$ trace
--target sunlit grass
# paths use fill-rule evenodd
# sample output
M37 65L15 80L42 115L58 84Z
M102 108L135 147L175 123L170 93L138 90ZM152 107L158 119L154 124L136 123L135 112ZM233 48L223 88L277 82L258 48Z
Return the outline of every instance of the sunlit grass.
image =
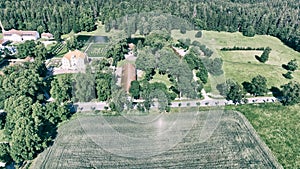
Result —
M260 136L265 142L272 151L284 168L300 168L300 125L299 121L300 117L300 105L285 107L278 103L271 103L269 104L250 105L246 105L234 106L226 107L226 109L235 110L239 111L244 114L253 126Z
M163 75L162 75L157 72L156 73L155 75L154 75L152 80L150 80L150 83L158 82L160 83L164 83L167 87L168 88L172 86L172 83L170 82L167 74Z
M271 36L265 35L257 35L253 37L244 37L241 33L237 32L233 33L212 31L202 31L203 34L201 38L195 38L196 31L189 31L185 34L182 34L177 30L172 31L172 36L177 39L184 38L189 38L193 41L196 40L205 45L214 51L213 57L220 57L224 60L223 68L226 78L230 78L235 80L241 83L244 81L249 81L255 76L259 74L266 77L268 81L268 87L274 86L279 87L283 84L287 83L289 80L286 79L281 75L287 71L282 68L282 64L285 64L291 60L296 59L300 62L300 53L290 48L285 45L277 38ZM255 59L255 55L260 55L263 51L220 51L221 48L226 47L234 47L232 46L247 47L257 48L260 47L270 47L272 50L270 54L269 60L265 63L260 63ZM300 81L300 72L299 70L293 73L293 80ZM214 80L211 80L211 83L214 83ZM211 76L210 75L210 79L215 77Z

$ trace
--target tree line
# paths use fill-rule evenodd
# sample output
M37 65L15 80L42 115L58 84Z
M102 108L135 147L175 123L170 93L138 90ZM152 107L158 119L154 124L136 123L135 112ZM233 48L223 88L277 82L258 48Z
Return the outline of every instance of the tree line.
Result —
M274 87L273 86L270 90L267 86L267 79L260 75L256 75L258 76L253 77L251 81L252 82L245 81L241 84L231 79L228 79L223 83L218 84L216 87L222 96L223 95L228 101L230 100L235 104L247 103L246 94L248 93L256 97L257 96L262 96L266 95L269 91L271 91L274 97L278 98L283 105L294 105L300 103L300 83L295 81L291 81L288 83L281 86L280 87L281 89Z
M234 32L239 31L248 36L253 36L256 34L267 34L277 37L295 50L300 51L299 12L300 1L296 0L290 0L286 1L276 0L255 1L251 0L235 1L194 1L168 0L164 1L154 0L149 1L131 0L122 1L118 0L104 0L100 1L96 0L79 1L75 0L60 0L54 1L50 0L24 1L13 0L11 1L1 1L0 4L1 9L6 9L0 11L2 21L6 29L16 28L17 29L38 30L39 32L48 31L54 34L64 34L69 33L72 29L74 32L83 31L90 31L96 28L95 22L100 21L107 26L107 30L112 28L125 29L129 33L138 30L144 34L150 33L152 25L157 28L182 28L182 25L174 24L174 16L185 20L193 24L193 29L198 29L222 31ZM161 16L153 14L149 14L150 17L137 15L137 13L151 13L151 11L158 11L161 13L168 13L170 16ZM189 29L184 25L184 29Z

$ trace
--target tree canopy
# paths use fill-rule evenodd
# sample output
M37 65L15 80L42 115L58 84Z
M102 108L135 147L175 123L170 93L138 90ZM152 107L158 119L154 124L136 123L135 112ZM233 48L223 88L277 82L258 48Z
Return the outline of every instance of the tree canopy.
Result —
M294 105L300 103L300 86L299 82L293 81L290 82L286 84L281 86L282 90L281 91L282 94L281 101L283 104L284 105Z

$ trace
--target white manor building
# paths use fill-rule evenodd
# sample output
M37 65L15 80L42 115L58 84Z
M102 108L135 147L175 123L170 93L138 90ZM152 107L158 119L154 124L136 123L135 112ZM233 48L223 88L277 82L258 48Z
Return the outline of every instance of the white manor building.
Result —
M36 31L25 31L12 29L8 31L4 31L3 34L3 39L6 40L12 41L15 42L22 42L28 40L36 40L40 38L40 36L38 32Z
M87 63L88 65L88 58L86 54L78 50L74 50L76 51L70 51L66 54L64 56L61 61L62 61L62 65L61 68L67 70L77 70L81 71L85 69L86 65Z

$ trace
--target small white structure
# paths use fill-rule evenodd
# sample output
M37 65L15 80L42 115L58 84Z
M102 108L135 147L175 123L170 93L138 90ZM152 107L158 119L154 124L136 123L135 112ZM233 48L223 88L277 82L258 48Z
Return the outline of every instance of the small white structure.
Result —
M69 51L62 59L62 64L61 68L67 70L77 70L81 71L85 69L86 64L88 64L88 58L86 54L78 50L74 50L76 51Z
M36 31L25 31L12 29L8 31L4 31L3 34L3 39L6 40L12 41L15 42L22 42L28 40L36 40L40 38L39 33Z
M6 163L0 162L0 167L5 167Z
M49 33L45 33L45 32L41 34L41 38L46 39L53 39L54 38L53 34Z

